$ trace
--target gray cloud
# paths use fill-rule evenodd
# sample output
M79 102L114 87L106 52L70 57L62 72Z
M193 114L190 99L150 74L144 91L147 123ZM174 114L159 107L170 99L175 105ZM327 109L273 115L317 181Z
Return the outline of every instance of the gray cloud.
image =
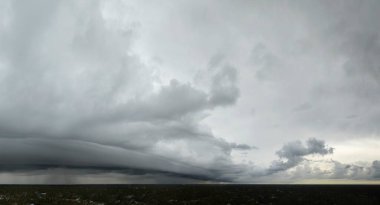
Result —
M229 105L234 104L239 96L239 90L236 85L237 77L237 72L235 68L230 66L223 66L220 72L216 73L212 80L211 94L210 103L213 104L220 105Z
M278 151L276 153L280 158L280 160L273 161L271 165L268 169L268 173L271 174L282 171L285 171L291 168L296 166L305 160L305 156L318 154L323 156L324 155L333 153L333 148L329 148L324 141L312 138L306 141L306 146L300 141L296 141L286 144Z
M70 182L88 181L87 175L102 180L114 177L121 180L125 176L129 181L170 182L228 181L235 182L269 182L275 180L304 178L377 179L380 175L376 152L364 160L373 164L342 163L338 160L323 161L330 170L314 167L319 161L305 159L312 155L325 156L334 151L324 143L338 144L347 139L358 140L371 137L377 140L380 111L378 107L379 75L379 25L376 20L379 16L380 4L375 1L298 2L244 1L176 1L169 5L143 1L55 1L39 0L31 2L3 0L0 4L0 163L5 172L33 173L48 181L63 173L70 173L71 177L60 180ZM276 153L279 158L271 163L274 154L272 147L283 147ZM256 113L252 119L252 107ZM313 138L301 143L309 136Z
M361 166L353 164L346 164L336 161L332 161L333 167L331 171L331 178L340 179L362 179L371 178L373 177L372 170L373 172L372 167L368 166Z
M306 111L312 108L312 105L311 104L306 102L307 103L303 103L294 108L293 111L298 112Z
M323 161L304 161L292 170L285 174L283 172L281 176L276 176L280 178L285 179L290 181L295 180L314 179L323 179L354 180L378 180L379 178L378 173L379 169L378 165L378 161L376 160L371 163L365 163L361 162L355 163L344 163L334 160L330 160L326 161L322 160ZM317 167L322 165L325 168ZM315 163L319 164L316 167Z
M108 16L106 2L100 1L83 2L69 1L41 1L31 3L9 1L9 26L1 26L0 42L3 46L1 50L1 73L0 130L1 152L0 163L3 170L24 170L60 168L71 169L120 171L128 174L145 173L177 178L189 178L207 180L234 180L237 165L230 160L232 150L248 150L255 148L248 145L229 142L215 136L208 127L199 123L204 113L219 106L233 105L239 97L239 90L237 86L237 68L214 63L214 74L205 76L205 80L211 82L209 89L198 88L190 82L182 82L173 78L168 84L158 82L151 67L144 64L138 55L132 53L131 43L136 32L132 26L115 24ZM160 83L157 88L154 83Z
M379 160L375 160L374 162L373 160L372 167L374 171L373 173L373 177L379 179L380 177L380 162Z
M375 1L338 1L331 4L324 1L318 2L304 2L296 6L292 1L285 10L305 17L305 22L299 21L299 28L303 32L290 34L288 41L294 43L286 48L290 53L278 52L274 46L262 44L254 46L252 54L252 62L258 67L257 76L261 79L266 79L279 85L277 94L282 101L294 102L290 107L297 107L301 102L297 100L304 100L310 102L314 107L306 112L295 113L292 117L295 121L294 126L305 126L311 129L333 132L345 130L349 134L353 132L368 134L378 133L378 120L379 111L377 106L379 99L377 94L380 90L379 83L379 60L378 55L380 51L379 41L380 25L373 20L379 18L380 4ZM349 114L354 114L362 117L347 122L343 117ZM294 63L288 58L296 58L300 63ZM285 18L295 18L284 14L279 14ZM289 99L296 95L302 99ZM311 25L317 25L315 29L311 29ZM279 115L285 115L280 110ZM310 61L311 55L315 59ZM313 65L315 63L321 66Z

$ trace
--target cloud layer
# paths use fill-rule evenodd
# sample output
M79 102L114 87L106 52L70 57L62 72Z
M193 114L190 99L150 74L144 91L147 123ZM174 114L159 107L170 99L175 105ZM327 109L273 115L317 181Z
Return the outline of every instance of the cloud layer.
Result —
M133 170L143 173L160 173L189 178L211 180L218 179L225 180L223 166L234 166L230 161L231 150L251 150L251 146L243 144L231 143L214 136L209 128L201 125L200 121L206 111L222 106L233 105L240 95L237 86L237 69L230 65L221 65L214 68L214 72L203 77L211 86L207 89L198 88L190 82L183 82L173 79L167 84L159 84L152 69L145 65L131 49L134 32L133 26L128 24L120 26L107 17L109 11L101 10L106 2L46 1L42 0L32 3L25 3L21 1L4 2L4 11L7 15L7 22L2 25L0 40L3 46L1 50L1 93L0 111L1 153L0 162L3 170L51 168L71 168L124 171Z
M331 158L340 151L328 146L330 142L337 143L345 139L378 138L378 124L380 113L378 108L380 35L380 25L374 20L379 18L380 4L375 1L357 2L295 2L199 1L177 1L171 5L140 1L61 1L37 0L32 2L4 0L0 4L0 170L0 181L16 180L11 173L40 176L39 182L86 182L116 179L125 182L237 182L242 183L287 181L315 178L326 179L378 179L380 175L379 163L374 156L361 162L345 163ZM54 176L66 174L70 177L54 181Z

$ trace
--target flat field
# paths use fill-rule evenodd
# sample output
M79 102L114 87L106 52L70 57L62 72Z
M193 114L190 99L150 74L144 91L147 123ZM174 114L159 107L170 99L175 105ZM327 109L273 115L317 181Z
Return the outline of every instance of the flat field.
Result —
M361 204L380 204L380 186L376 185L0 185L0 205L12 204L23 205L42 204L46 205L61 204L87 204L89 205L112 204L219 204L285 204Z

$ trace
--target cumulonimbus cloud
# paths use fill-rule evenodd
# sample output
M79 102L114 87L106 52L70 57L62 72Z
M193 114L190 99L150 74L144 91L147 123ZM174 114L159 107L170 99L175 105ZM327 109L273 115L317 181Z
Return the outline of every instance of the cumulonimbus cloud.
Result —
M206 77L210 84L209 88L197 88L192 82L184 82L174 79L167 84L158 82L152 69L141 61L139 56L132 53L131 43L136 32L131 24L120 25L108 18L103 1L78 2L74 1L50 1L41 0L31 3L16 1L3 2L4 15L8 22L0 27L0 42L2 46L0 53L0 114L0 136L1 146L0 163L3 170L51 168L114 170L138 170L149 173L163 173L192 178L215 179L225 180L222 167L233 167L230 157L231 150L248 150L254 148L248 145L228 142L213 135L209 128L200 123L203 113L220 106L234 105L240 95L237 86L237 69L230 65L221 65L215 68L215 73ZM157 89L153 83L160 84Z

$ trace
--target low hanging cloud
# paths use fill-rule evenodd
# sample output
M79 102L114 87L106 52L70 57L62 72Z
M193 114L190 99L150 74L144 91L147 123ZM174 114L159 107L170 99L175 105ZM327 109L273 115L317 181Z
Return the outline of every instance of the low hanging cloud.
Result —
M340 180L342 183L345 180L357 180L362 182L365 181L375 181L380 179L379 174L379 161L377 160L370 162L344 163L334 160L305 160L297 165L297 166L290 169L286 172L279 172L272 176L278 180L288 182L293 181L314 180L314 183L320 180Z
M311 183L318 183L318 180L376 180L380 179L380 162L376 160L370 163L366 162L348 163L343 163L336 160L319 158L316 156L332 155L334 151L334 148L328 146L323 140L319 140L314 138L310 138L304 143L297 141L290 142L284 145L281 149L276 152L280 159L273 161L269 167L261 171L259 169L251 173L255 182L268 182L268 181L276 183L302 182L304 180L315 180ZM314 159L306 158L309 156L314 156Z
M151 68L143 63L138 55L133 53L131 43L136 32L131 23L120 26L109 17L105 1L54 1L39 0L31 4L20 1L4 1L2 9L8 22L0 27L0 42L2 46L0 54L0 94L2 98L0 102L0 163L2 171L32 170L61 168L68 169L115 171L128 174L156 174L184 178L208 180L234 180L225 174L236 171L230 157L232 150L249 150L255 148L249 145L226 141L213 135L212 130L199 122L206 112L217 107L233 105L240 95L237 86L237 69L230 65L220 65L215 68L215 73L206 77L210 84L208 88L197 88L192 82L182 82L173 78L169 83L160 83ZM160 84L157 89L153 83Z
M306 141L306 146L300 141L296 141L286 144L278 151L276 153L280 158L279 160L273 161L271 165L268 169L268 173L271 174L282 171L285 171L296 166L304 161L306 156L311 155L324 155L333 153L333 149L327 146L324 141L311 138Z

